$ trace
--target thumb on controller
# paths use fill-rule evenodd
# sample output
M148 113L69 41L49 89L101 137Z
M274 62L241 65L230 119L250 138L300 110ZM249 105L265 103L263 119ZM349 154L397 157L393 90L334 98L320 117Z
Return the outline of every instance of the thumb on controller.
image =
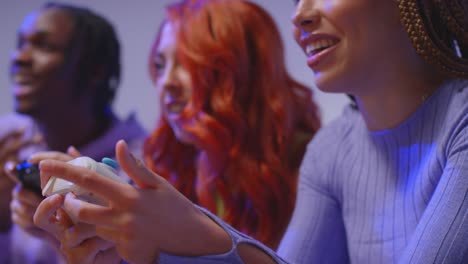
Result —
M5 163L4 168L0 168L4 170L3 171L8 177L11 180L16 184L20 183L20 182L17 176L16 178L15 172L16 162L12 160L10 160Z
M127 174L136 184L140 188L156 188L160 184L163 179L148 169L141 160L138 159L129 151L128 146L124 140L119 140L116 145L116 157L118 162L120 166Z

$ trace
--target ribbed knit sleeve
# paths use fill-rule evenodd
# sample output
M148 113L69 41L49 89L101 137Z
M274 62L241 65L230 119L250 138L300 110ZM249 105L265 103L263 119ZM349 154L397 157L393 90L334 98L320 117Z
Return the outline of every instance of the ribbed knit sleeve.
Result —
M448 132L441 144L438 162L443 169L434 192L405 249L399 263L468 263L468 103L467 91L459 92L455 90L454 95L459 96L458 100L466 102L448 113L453 119L453 125L444 127ZM460 115L456 114L459 110Z

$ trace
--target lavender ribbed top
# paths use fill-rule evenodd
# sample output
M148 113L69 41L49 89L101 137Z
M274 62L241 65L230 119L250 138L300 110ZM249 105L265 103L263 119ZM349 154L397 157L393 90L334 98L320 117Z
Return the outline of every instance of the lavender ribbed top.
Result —
M369 132L359 112L348 106L340 118L320 130L309 145L301 169L296 207L290 224L277 253L285 259L277 258L278 263L288 262L301 264L310 263L370 263L374 264L385 263L468 263L468 80L450 80L438 89L412 116L396 128L377 132ZM233 246L231 251L221 255L192 258L182 258L161 254L161 263L242 263ZM259 243L240 234L207 212L230 233L234 243Z

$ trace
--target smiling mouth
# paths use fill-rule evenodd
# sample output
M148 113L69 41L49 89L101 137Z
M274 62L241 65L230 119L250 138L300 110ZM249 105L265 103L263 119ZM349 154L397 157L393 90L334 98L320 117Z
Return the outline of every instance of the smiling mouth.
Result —
M35 86L34 88L35 81L33 77L29 75L21 74L14 74L11 79L12 83L11 90L13 95L16 99L27 98L33 95L34 94Z
M29 76L18 75L14 75L12 79L12 82L17 85L24 86L28 86L32 84L33 82L33 78Z
M166 104L166 108L168 113L172 113L176 114L181 113L184 109L186 105L186 103L184 102L171 102Z
M323 39L321 40L315 41L312 43L306 46L305 50L307 55L309 56L313 56L322 52L336 45L339 41L340 40L330 39Z

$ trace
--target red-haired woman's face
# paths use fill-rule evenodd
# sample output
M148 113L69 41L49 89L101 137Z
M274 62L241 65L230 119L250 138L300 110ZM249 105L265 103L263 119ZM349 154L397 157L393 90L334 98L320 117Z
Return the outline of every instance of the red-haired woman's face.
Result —
M155 73L155 81L156 87L160 93L161 99L163 106L163 115L168 121L176 136L182 141L187 141L185 133L180 125L180 118L181 114L189 102L192 96L193 87L189 71L182 65L178 62L176 54L176 28L170 23L166 23L162 28L158 46L154 49L153 58Z
M372 79L381 80L381 75L402 65L402 58L406 63L414 59L412 46L406 33L400 23L398 9L395 1L387 0L378 1L374 0L298 0L296 4L296 10L292 18L294 26L294 37L307 56L307 64L315 73L317 85L321 90L329 92L344 92L354 94L366 93L370 91L359 91L352 87L358 87Z

